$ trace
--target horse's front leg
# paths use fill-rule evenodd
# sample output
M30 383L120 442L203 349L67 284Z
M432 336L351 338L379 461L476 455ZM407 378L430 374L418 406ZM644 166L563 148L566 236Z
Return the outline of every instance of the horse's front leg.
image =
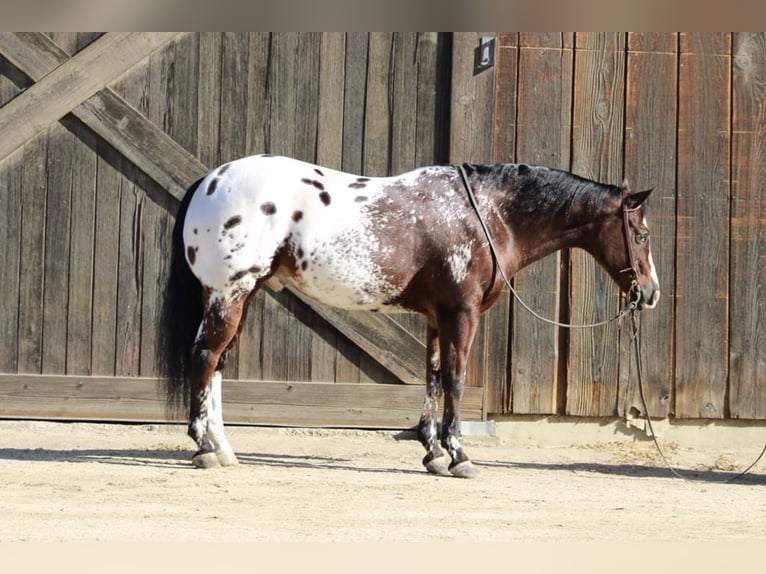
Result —
M478 471L465 453L460 443L460 402L464 393L466 372L468 355L479 323L478 309L460 309L454 313L443 316L439 323L439 334L441 350L442 382L444 390L444 412L441 435L441 444L448 452L452 460L448 471L457 477L468 478L475 476Z
M422 413L418 427L418 438L426 450L426 454L423 460L423 464L430 473L440 475L449 475L448 467L450 460L441 449L438 442L438 421L439 399L442 395L441 370L440 350L437 330L429 324L427 332L426 389Z

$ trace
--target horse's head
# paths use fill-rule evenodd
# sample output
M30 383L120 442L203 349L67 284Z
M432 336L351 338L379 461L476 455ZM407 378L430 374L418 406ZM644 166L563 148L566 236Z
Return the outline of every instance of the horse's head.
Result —
M631 192L627 178L623 183L620 196L613 203L610 208L611 213L607 217L601 229L600 238L601 259L604 266L623 291L628 294L628 302L638 309L655 307L660 297L660 290L656 271L650 249L650 235L645 215L643 204L653 190Z

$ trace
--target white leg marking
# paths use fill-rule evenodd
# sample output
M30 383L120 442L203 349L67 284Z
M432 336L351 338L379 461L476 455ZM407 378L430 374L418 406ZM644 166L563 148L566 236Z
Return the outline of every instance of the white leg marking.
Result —
M236 458L225 434L224 430L222 402L222 375L220 371L215 371L210 381L209 406L209 411L208 424L207 428L210 441L214 447L221 464L226 465L236 464Z

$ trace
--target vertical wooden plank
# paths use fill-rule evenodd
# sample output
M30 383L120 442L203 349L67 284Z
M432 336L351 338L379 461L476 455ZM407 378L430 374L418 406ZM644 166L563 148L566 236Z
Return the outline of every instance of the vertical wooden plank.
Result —
M271 48L272 35L268 33L250 33L249 37L248 78L248 90L247 97L248 105L246 117L247 129L247 137L245 153L249 155L264 153L270 150L271 143L268 137L270 127L271 101L270 97L269 68L271 64L272 53Z
M124 162L122 169L122 181L119 200L120 208L117 261L117 272L115 350L115 374L119 376L137 376L140 372L142 291L144 226L143 213L146 200L146 190L149 186L146 176L130 163ZM140 112L148 116L160 112L159 97L159 85L153 88L151 80L152 67L150 58L137 65L123 81L119 89L121 94L135 105ZM167 47L153 59L155 63L167 58ZM159 123L166 124L167 120L156 118ZM164 75L165 82L169 77L167 68Z
M684 418L721 418L725 416L725 400L728 370L729 223L730 119L730 35L723 33L682 33L680 39L679 77L677 271L676 295L677 299L675 415Z
M734 35L733 55L732 166L731 260L729 376L729 408L731 418L766 419L766 306L762 305L763 287L766 282L766 198L762 196L766 185L766 34L761 33L738 33Z
M198 99L197 134L197 155L202 163L211 168L220 164L220 129L222 76L222 34L215 32L200 32L199 37L198 81L197 86Z
M182 34L167 46L153 54L149 59L162 61L167 70L162 76L161 94L165 94L164 101L151 104L164 109L162 117L163 129L179 144L191 153L195 153L197 148L198 113L199 99L198 94L199 44L199 34Z
M393 45L393 33L381 32L370 32L369 49L364 117L363 163L362 172L368 176L385 176L390 174L390 161L389 150L392 107L391 80L390 76L393 64L391 60Z
M22 234L22 206L24 190L23 183L24 159L22 154L15 154L0 164L0 243L0 320L0 335L4 344L0 352L0 371L11 373L17 372L18 364L19 292ZM29 81L0 55L0 107L14 98Z
M391 84L389 89L391 105L390 115L391 131L389 137L390 153L390 174L398 174L415 168L418 103L418 34L410 32L396 32L392 39L392 72L390 80Z
M46 162L47 187L44 274L42 372L46 374L64 374L66 369L67 310L68 304L70 226L71 218L71 195L72 189L74 136L58 123L49 130L49 144Z
M92 330L92 349L91 362L93 375L115 375L116 296L118 286L117 259L119 244L120 199L123 180L120 174L124 161L116 151L100 139L98 145L94 258L93 305Z
M125 165L123 173L128 174L123 176L125 180L121 186L119 202L120 209L119 230L117 303L115 345L115 374L119 376L137 376L139 372L141 320L141 298L143 238L142 230L143 224L143 208L145 200L142 186L130 181L130 176L140 180L142 174L129 173L134 170L133 166Z
M573 173L606 183L620 184L623 173L623 131L625 75L625 35L614 33L587 33L576 35L572 167ZM568 379L566 412L573 415L592 416L612 416L616 413L619 370L617 326L612 324L598 329L574 330L569 333ZM620 307L619 290L606 273L589 254L576 249L571 255L571 320L575 323L593 322L615 315Z
M24 192L22 184L23 160L20 153L0 164L0 337L3 343L0 347L0 372L13 373L17 372L19 313L19 289L20 253L22 230L22 196ZM3 95L0 89L0 102Z
M573 51L563 46L562 34L534 34L520 33L517 158L519 162L542 165L568 170L570 160L568 132L565 136L564 126L571 126L571 107ZM560 330L537 320L518 305L514 305L512 321L511 379L513 412L520 414L556 414L559 402L558 389L564 383L558 380L560 375ZM526 303L546 317L560 319L561 279L561 253L556 253L519 272L514 279L514 287Z
M449 159L449 101L450 87L449 63L451 59L451 35L446 33L419 33L416 51L417 61L417 102L415 166L446 163Z
M364 151L363 140L365 121L364 115L365 111L369 35L365 33L348 33L346 37L345 76L343 108L343 143L342 168L346 172L361 174L363 167L363 155Z
M24 146L23 152L22 197L22 220L19 277L19 313L18 370L22 373L40 373L42 369L42 330L46 200L46 182L45 159L47 152L48 141L47 134L42 134Z
M489 33L454 33L453 41L451 116L450 161L454 163L471 162L483 164L490 163L494 157L493 140L495 80L494 71L490 69L476 74L474 70L474 52L480 43L480 38ZM484 350L488 335L487 331L489 323L488 316L495 311L491 310L483 316L477 331L466 374L466 386L483 386L487 375L487 356Z
M660 283L662 296L657 308L641 314L643 381L650 416L662 418L668 416L672 404L675 308L674 277L675 271L676 149L678 37L676 33L629 33L628 41L625 141L625 172L634 190L655 189L646 205L651 235L651 248ZM618 415L622 417L644 415L638 388L629 333L625 330L620 333L623 354L621 359Z
M292 110L293 117L292 128L295 132L295 156L304 161L313 162L316 156L319 107L319 101L321 38L320 33L296 33L296 65L293 79L295 95L295 104Z
M73 141L71 160L73 168L71 175L71 235L69 255L69 271L66 349L66 374L91 375L92 322L94 269L93 264L94 243L96 176L97 159L96 155L97 139L87 128L72 118L65 118L61 123L78 136Z
M326 32L321 35L321 47L319 67L319 80L317 142L316 163L335 169L341 169L343 148L343 112L345 73L345 50L346 34Z

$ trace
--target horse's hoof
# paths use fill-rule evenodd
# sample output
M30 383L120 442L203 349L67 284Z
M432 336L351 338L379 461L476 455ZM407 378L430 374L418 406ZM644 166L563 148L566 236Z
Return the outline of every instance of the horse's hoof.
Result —
M225 451L216 451L216 455L219 462L221 466L235 466L239 464L239 462L236 456L233 451L229 450Z
M192 462L196 468L205 468L203 469L214 468L220 466L221 464L218 457L215 452L197 452L192 458Z
M449 458L444 455L432 458L428 461L424 460L424 465L428 472L435 475L445 476L449 476L450 473L449 468Z
M449 467L449 472L454 476L460 478L475 478L478 474L478 470L476 466L469 460L465 460Z

